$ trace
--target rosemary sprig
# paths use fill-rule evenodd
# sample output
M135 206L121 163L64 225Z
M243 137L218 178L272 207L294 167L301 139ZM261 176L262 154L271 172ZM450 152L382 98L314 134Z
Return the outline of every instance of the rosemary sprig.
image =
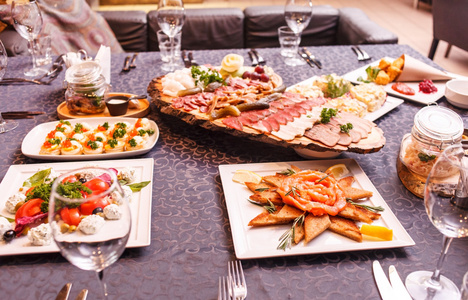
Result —
M296 174L297 172L292 169L289 169L288 167L288 169L284 171L278 172L278 174L290 176Z
M291 193L295 196L297 197L300 195L296 192L300 191L299 189L293 186L285 195L286 196L290 195Z
M358 207L361 207L365 209L369 210L373 212L377 212L384 211L384 208L380 206L371 206L357 203L352 201L348 199L347 198L347 202L354 205Z
M269 190L269 188L258 188L254 190L258 192L263 192Z
M318 180L317 183L319 183L324 180L328 177L329 177L329 174L327 174L327 175Z
M305 213L295 219L291 228L286 231L279 239L280 243L276 249L286 251L287 248L291 249L292 241L294 240L295 236L295 229L296 225L301 226L303 225L305 217Z
M269 200L268 201L268 205L264 205L260 203L254 201L250 199L246 199L253 204L260 206L261 206L271 214L277 211L277 210L274 204Z

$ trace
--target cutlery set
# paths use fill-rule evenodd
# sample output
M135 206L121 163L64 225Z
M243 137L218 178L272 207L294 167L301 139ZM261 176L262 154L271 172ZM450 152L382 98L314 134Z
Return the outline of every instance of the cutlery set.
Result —
M298 53L313 69L316 65L319 69L322 69L322 63L305 47L304 47L299 50L298 49Z
M60 73L63 69L63 65L64 61L63 59L63 55L60 55L54 62L50 70L41 76L37 78L33 79L19 78L4 78L0 81L0 85L5 85L19 83L31 83L39 85L49 85L53 80L57 78Z
M366 61L371 59L371 58L367 53L367 52L363 50L358 46L352 46L351 48L355 53L357 55L357 59L360 61Z
M395 267L392 264L389 268L389 274L390 282L387 278L379 262L374 260L373 267L374 277L382 299L385 300L391 300L395 299L402 300L411 300L412 298L409 294L406 288L398 274Z
M256 49L251 49L248 53L248 54L250 58L252 63L251 65L255 67L255 66L260 65L265 65L266 63L266 62L262 56L260 55Z
M235 261L231 262L228 262L228 276L219 276L218 300L242 300L246 299L247 295L247 287L244 275L241 261Z
M68 300L69 295L71 290L72 284L73 283L68 283L64 285L57 295L55 299L56 300ZM80 292L76 298L75 300L86 300L88 292L87 288L80 291Z
M36 115L40 115L46 113L42 111L12 111L10 112L2 112L1 115L3 118L4 119L31 119Z
M132 69L136 68L136 61L138 54L139 53L135 53L134 55L133 53L133 57L129 56L126 57L124 61L124 65L122 69L122 72L128 72Z
M184 49L181 53L182 59L186 68L190 68L192 66L198 66L198 64L194 58L193 55L194 54L190 51L187 53Z

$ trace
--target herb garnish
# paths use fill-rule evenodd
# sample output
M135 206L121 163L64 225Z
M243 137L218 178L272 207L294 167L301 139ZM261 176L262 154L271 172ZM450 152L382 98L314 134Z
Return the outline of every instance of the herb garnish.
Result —
M52 145L59 145L61 142L61 140L57 138L54 138L46 140Z
M113 137L114 139L121 138L126 135L126 130L123 128L117 128L114 130Z
M126 128L127 126L128 125L122 122L119 122L115 124L115 127L120 128Z
M139 129L138 132L139 137L140 136L143 136L148 132L142 129Z
M284 250L284 252L287 248L291 248L292 242L294 240L295 236L295 229L296 225L298 226L302 226L304 222L305 217L305 213L295 219L291 228L284 233L280 238L280 243L277 248L279 250Z
M269 190L269 188L258 188L254 190L258 192L263 192Z
M256 202L250 199L247 199L247 201L251 202L251 203L256 205L261 206L271 214L277 211L277 210L274 204L269 200L268 201L268 205L264 205L261 203Z
M375 212L384 211L384 208L380 206L371 206L357 203L347 199L347 202L355 206L364 208L365 209Z
M59 131L63 133L65 130L65 128L60 126L57 126L56 129L56 131Z
M51 168L49 168L47 169L41 170L37 172L23 182L23 187L28 187L37 186L44 183L48 178L51 172Z
M381 69L377 67L373 67L369 66L370 67L367 67L365 71L366 71L367 75L367 81L374 82L376 80L377 76Z
M83 125L80 123L76 123L75 125L74 132L77 133L82 133L83 131Z
M129 186L133 193L134 192L139 192L139 191L150 183L150 181L143 181L141 182L127 185Z
M436 159L436 155L430 155L423 153L419 153L418 156L419 159L424 162L428 162L432 160Z
M72 199L79 199L83 198L83 194L80 192L82 191L88 194L92 194L92 190L87 187L80 182L81 181L78 181L74 182L70 182L60 183L57 187L57 193L64 197Z
M278 172L278 174L290 176L296 174L297 172L292 169L289 169L288 167L288 169L284 171Z
M340 125L340 132L347 133L349 134L349 132L352 128L353 130L353 125L350 123L345 123L347 124Z
M321 112L320 118L321 117L320 123L325 124L330 122L331 117L337 116L336 115L338 110L337 109L329 108L323 108Z
M97 141L92 141L90 139L87 143L87 146L91 148L92 150L96 150L98 147L97 143L95 142Z
M59 123L69 125L67 126L71 126L71 123L69 121L61 120L60 119Z
M324 92L325 96L331 98L335 98L340 97L346 93L349 92L351 85L347 80L340 78L336 78L332 75L328 75L327 77L326 75L327 83L327 88Z
M129 140L129 142L128 142L131 147L136 147L137 145L137 141L136 143L135 139L131 138L133 139Z
M215 70L208 69L207 71L203 70L198 66L192 66L191 69L191 74L193 79L194 77L195 81L195 85L197 85L200 83L205 87L209 84L213 82L219 82L225 85L225 83L221 75Z
M147 135L151 135L150 136L154 134L156 132L152 129L150 129L148 130L145 131L149 134Z
M107 141L107 143L111 148L115 148L115 147L118 143L119 142L115 139L111 139Z
M285 195L286 196L290 195L292 193L294 196L299 197L300 195L298 194L298 190L299 192L301 191L297 188L293 186Z
M106 122L102 125L101 126L106 130L110 129L109 128L109 126L108 122Z
M319 183L329 177L328 173L327 175L318 180L317 183Z

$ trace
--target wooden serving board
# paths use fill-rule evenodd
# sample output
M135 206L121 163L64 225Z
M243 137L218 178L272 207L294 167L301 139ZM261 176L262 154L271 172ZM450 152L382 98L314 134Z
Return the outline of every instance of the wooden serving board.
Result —
M138 99L140 108L136 109L128 109L126 114L118 116L111 116L106 106L105 110L101 113L93 114L86 114L70 112L66 104L66 102L62 102L57 108L58 117L61 119L89 118L102 117L109 117L107 118L116 117L127 117L140 118L144 117L149 114L150 110L150 102L146 99ZM120 93L114 92L116 93L109 93L109 96L114 96L123 95L127 97L137 96L136 95L127 93Z
M232 135L272 144L284 147L294 148L298 149L303 148L321 152L328 151L332 151L341 152L346 151L358 153L371 153L379 151L385 144L386 140L381 129L376 126L373 127L368 137L346 147L339 145L333 147L329 147L317 141L312 140L306 137L297 137L291 141L286 141L269 134L261 133L255 129L244 126L242 131L228 127L222 123L222 118L212 121L207 114L201 113L197 110L193 110L189 112L182 109L177 109L172 106L172 101L173 97L163 94L161 81L162 77L158 77L153 79L150 83L147 90L150 96L158 109L163 113L174 116L192 125L197 125L210 130L223 131Z

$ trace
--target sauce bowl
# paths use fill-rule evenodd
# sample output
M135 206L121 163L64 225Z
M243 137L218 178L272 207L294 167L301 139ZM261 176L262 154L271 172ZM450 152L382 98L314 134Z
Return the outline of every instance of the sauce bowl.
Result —
M448 102L455 106L466 109L468 109L468 79L452 79L446 83L445 96L447 98Z

